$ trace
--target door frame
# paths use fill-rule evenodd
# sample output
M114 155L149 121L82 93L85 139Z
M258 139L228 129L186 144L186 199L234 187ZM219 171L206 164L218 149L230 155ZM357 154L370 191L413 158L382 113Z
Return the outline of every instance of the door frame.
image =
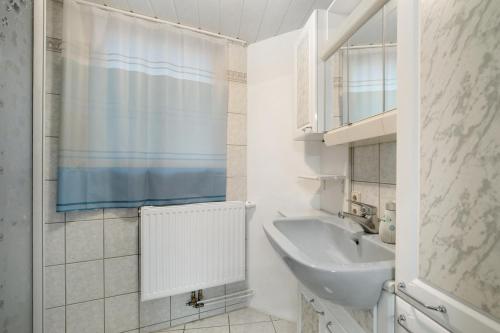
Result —
M500 332L500 324L487 316L423 281L418 276L419 248L420 194L420 65L420 0L398 1L398 44L397 48L398 60L397 68L398 76L397 162L397 196L398 202L397 217L398 221L396 251L396 285L403 281L406 285L406 291L410 297L397 290L395 294L411 304L444 327L454 332L461 333L474 332L489 333ZM442 305L446 307L446 313L425 308L420 302L431 305Z
M32 248L32 290L33 294L32 299L32 311L33 333L43 333L43 311L44 313L43 288L44 283L43 274L43 231L44 227L43 214L43 163L44 147L43 122L45 97L45 17L46 0L33 0L33 76L32 135L32 167L33 171L32 178L32 219L33 223L32 228L33 243Z

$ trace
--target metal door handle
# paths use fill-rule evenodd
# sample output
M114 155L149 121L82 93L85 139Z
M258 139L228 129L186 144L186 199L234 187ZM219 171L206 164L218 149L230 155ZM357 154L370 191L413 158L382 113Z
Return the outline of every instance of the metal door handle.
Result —
M404 314L400 314L397 318L397 322L405 331L409 333L413 333L406 325L406 316Z
M400 282L399 284L398 282L398 291L399 291L409 298L425 308L443 313L446 313L447 311L446 307L443 305L439 305L435 306L433 305L429 305L421 301L410 294L408 292L406 289L406 285L404 282Z

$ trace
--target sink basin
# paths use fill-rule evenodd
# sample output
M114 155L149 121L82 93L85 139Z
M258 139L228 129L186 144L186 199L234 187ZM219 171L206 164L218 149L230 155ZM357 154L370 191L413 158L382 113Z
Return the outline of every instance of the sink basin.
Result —
M394 279L394 251L392 247L381 242L377 235L370 235L360 232L361 228L352 221L332 216L320 217L286 218L276 220L272 224L264 226L264 230L271 244L287 265L298 280L319 297L343 306L359 309L369 309L376 305L380 296L383 285L385 281Z

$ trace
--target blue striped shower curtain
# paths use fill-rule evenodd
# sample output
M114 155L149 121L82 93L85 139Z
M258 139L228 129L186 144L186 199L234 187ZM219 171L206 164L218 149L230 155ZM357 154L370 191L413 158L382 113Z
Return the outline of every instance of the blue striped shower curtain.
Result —
M64 19L63 86L58 174L57 212L108 207L138 207L144 205L165 205L225 200L226 178L226 114L227 110L226 47L225 42L158 23L128 16L69 1L64 6Z

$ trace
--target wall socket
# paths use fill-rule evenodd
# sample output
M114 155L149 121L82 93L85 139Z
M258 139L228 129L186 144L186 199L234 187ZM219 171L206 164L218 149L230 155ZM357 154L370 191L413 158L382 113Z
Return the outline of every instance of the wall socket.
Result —
M361 193L358 191L352 191L351 194L351 199L352 201L356 201L361 202Z

